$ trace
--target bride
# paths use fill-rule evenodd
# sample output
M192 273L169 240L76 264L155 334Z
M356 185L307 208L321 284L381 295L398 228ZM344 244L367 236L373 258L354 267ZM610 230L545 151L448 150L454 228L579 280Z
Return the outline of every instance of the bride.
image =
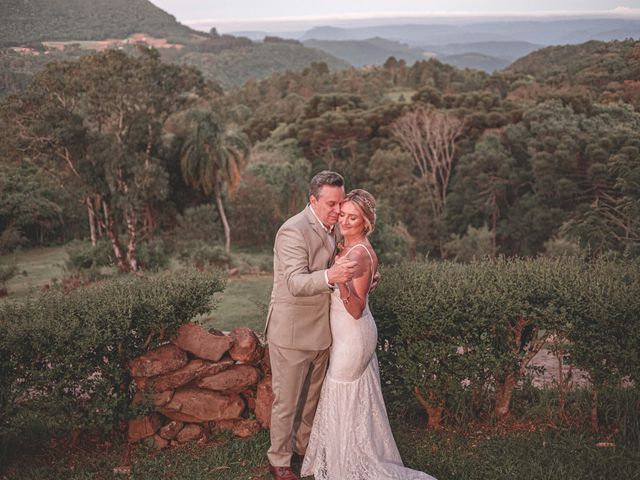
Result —
M377 269L377 257L367 238L375 226L375 200L372 195L362 189L355 189L346 195L340 209L339 226L344 239L344 248L335 261L355 260L359 263L352 282L338 285L332 294L330 316L332 339L329 367L324 382L301 472L302 476L314 475L316 480L381 480L394 479L436 480L427 474L406 468L403 465L391 431L382 394L376 354L377 329L368 305L368 293L374 273Z

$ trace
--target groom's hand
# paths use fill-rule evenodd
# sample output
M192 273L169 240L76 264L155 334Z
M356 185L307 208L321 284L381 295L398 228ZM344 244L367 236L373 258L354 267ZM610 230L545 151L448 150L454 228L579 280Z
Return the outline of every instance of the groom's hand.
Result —
M327 279L330 284L345 283L352 280L355 273L358 262L353 260L338 260L332 267L327 270Z

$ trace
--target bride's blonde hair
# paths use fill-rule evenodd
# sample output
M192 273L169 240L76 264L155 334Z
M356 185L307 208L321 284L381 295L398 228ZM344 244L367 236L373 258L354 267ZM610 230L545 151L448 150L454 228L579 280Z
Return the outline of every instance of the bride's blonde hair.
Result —
M350 201L356 205L362 213L365 224L365 233L367 236L371 234L375 228L376 218L376 202L374 197L368 192L362 189L354 189L347 193L342 203Z

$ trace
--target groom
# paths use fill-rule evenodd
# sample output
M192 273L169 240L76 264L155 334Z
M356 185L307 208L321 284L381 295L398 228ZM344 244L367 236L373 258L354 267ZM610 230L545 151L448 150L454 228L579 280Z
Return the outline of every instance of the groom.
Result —
M305 209L285 222L277 233L274 248L274 282L265 330L269 347L274 397L271 421L271 445L267 454L274 479L292 480L298 478L291 468L292 455L304 456L328 362L331 337L329 321L330 295L333 284L346 282L352 279L357 262L350 261L330 266L335 254L336 241L334 227L338 220L341 202L345 196L343 176L335 172L323 171L313 177L309 189L309 203Z

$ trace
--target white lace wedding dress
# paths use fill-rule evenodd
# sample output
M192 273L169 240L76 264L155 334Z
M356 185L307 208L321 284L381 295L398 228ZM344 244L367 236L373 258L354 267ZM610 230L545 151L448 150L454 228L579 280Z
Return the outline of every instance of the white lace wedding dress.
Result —
M377 358L375 354L377 342L377 327L367 304L361 318L356 320L346 310L340 298L338 289L334 289L331 300L330 321L333 340L330 352L329 368L324 382L301 472L302 476L314 475L315 480L436 480L432 476L404 467L391 431L382 394ZM361 246L371 255L365 245L359 244L351 248Z

